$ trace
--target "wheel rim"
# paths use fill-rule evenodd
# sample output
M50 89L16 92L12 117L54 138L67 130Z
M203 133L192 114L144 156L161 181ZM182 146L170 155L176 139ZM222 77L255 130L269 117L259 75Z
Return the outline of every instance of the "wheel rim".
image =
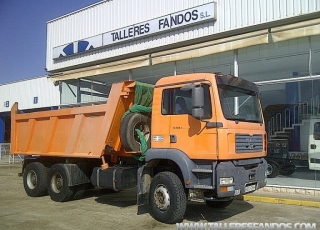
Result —
M169 193L167 189L164 185L161 184L156 187L154 194L155 203L158 209L165 211L169 208L170 204L170 198Z
M150 130L149 126L144 122L140 121L139 122L135 124L134 129L134 130L137 129L141 131L146 141L149 140L150 136ZM140 143L140 139L138 134L134 131L135 132L134 137L136 141Z
M52 191L54 191L56 193L60 193L63 187L63 178L60 173L56 172L55 172L52 177L51 180L51 185Z
M271 164L267 164L267 175L271 175L273 171L273 168Z
M34 189L36 187L37 183L37 176L34 170L30 170L27 175L27 184L30 189Z

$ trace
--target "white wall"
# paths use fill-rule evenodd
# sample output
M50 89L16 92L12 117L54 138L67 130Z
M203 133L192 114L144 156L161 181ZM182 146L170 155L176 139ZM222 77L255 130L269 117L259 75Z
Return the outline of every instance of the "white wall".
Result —
M15 102L19 102L19 109L28 109L45 107L56 106L60 105L60 97L59 86L54 86L53 82L45 76L42 77L34 78L16 82L0 85L0 112L10 111L12 106ZM34 98L37 97L39 102L34 103Z

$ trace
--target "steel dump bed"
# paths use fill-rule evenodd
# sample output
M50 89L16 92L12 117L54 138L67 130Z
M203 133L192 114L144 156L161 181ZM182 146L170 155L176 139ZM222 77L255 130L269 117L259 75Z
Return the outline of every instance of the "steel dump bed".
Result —
M80 107L46 111L27 113L20 113L17 102L12 108L11 113L11 153L14 154L67 157L96 158L100 158L104 153L105 147L108 145L116 151L121 150L121 145L119 135L119 129L122 116L128 109L133 102L135 81L127 81L113 84L107 101L105 104Z

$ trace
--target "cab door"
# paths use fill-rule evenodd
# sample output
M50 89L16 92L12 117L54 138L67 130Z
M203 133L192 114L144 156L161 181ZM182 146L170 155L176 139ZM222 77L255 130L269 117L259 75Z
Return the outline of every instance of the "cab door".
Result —
M310 120L309 137L308 153L309 169L314 170L320 170L320 119L312 119Z
M180 150L186 154L187 154L190 159L216 159L217 133L217 128L206 128L206 121L215 121L215 111L213 110L211 94L209 85L203 84L204 91L205 95L204 118L200 120L192 117L192 95L191 91L184 91L180 89L182 87L173 88L167 91L170 103L169 102L168 108L170 119L169 135L170 137L170 148Z

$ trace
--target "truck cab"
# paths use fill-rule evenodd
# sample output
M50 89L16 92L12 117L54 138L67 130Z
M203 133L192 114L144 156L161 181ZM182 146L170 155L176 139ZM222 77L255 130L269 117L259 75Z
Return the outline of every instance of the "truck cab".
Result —
M266 185L266 162L264 158L266 154L266 135L257 86L250 82L229 75L215 74L192 74L160 79L155 85L152 109L152 123L151 148L146 151L146 164L140 168L138 173L143 175L139 185L139 203L149 203L148 197L158 197L154 212L161 207L158 200L166 200L166 189L162 188L162 192L152 191L154 178L164 171L170 171L177 175L184 188L188 189L188 199L204 199L209 206L226 206L232 202L232 197L254 191Z

